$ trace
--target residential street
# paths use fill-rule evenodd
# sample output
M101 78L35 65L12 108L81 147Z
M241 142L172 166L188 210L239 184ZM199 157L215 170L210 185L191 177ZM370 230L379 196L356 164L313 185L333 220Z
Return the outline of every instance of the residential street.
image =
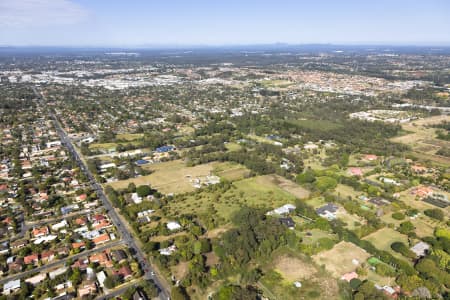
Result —
M102 202L108 215L120 234L123 241L129 248L134 249L134 255L143 269L145 279L152 279L159 288L160 290L160 299L169 299L170 292L162 285L160 279L151 274L155 274L153 269L147 260L143 251L137 244L131 232L117 213L109 200L106 196L100 184L98 184L93 176L84 163L75 149L70 139L62 128L54 113L48 108L49 117L54 120L57 131L62 143L67 147L70 153L90 181L93 189L95 190L99 198ZM46 106L45 100L37 90L34 87L33 90L43 106Z

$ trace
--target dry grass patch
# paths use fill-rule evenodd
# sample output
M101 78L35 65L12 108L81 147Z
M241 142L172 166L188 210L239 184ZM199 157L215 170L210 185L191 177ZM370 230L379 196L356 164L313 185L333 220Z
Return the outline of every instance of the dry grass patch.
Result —
M210 252L203 255L206 257L206 266L212 266L217 265L220 261L218 256L213 252Z
M296 183L292 181L278 175L267 175L270 180L279 187L284 190L298 198L303 199L308 198L310 194L310 192Z
M356 270L357 265L353 264L352 260L355 259L359 261L359 263L365 262L370 255L370 254L363 249L353 244L348 242L342 241L334 246L331 250L324 251L316 255L312 256L313 260L319 265L325 265L326 270L330 272L334 277L340 278L344 274Z
M286 255L284 255L277 258L274 263L275 265L275 269L283 275L283 277L290 281L295 281L311 277L317 273L317 269L313 264L305 262L301 259Z
M173 266L170 268L172 273L175 277L177 280L181 280L188 274L189 270L189 263L187 262L179 262L177 265Z
M175 194L189 192L196 190L190 180L195 178L204 177L211 174L214 167L214 163L204 164L192 167L187 167L183 161L179 160L167 162L145 165L143 168L153 171L150 175L109 183L114 189L122 189L127 187L130 182L134 182L136 186L148 184L163 194L168 194L172 193Z

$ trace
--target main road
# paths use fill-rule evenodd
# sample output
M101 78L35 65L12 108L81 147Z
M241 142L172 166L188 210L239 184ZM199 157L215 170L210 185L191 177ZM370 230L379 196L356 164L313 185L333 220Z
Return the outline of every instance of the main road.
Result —
M100 184L98 184L95 178L86 166L75 149L70 139L62 128L59 121L52 110L46 106L46 99L39 93L35 87L33 87L33 91L41 104L47 111L50 117L54 121L56 130L62 143L66 146L72 156L80 168L90 181L92 188L96 191L97 195L102 202L107 211L108 215L120 234L125 244L126 244L132 249L135 256L138 260L144 272L144 279L149 280L153 280L160 290L159 298L165 300L170 299L169 295L169 291L165 288L160 279L158 279L152 267L148 262L143 251L138 245L134 239L133 235L124 223L105 194Z

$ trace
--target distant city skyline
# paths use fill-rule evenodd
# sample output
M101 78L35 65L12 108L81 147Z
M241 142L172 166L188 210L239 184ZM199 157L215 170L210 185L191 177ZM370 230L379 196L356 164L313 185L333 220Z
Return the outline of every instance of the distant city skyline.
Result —
M372 1L334 1L328 0L308 1L281 0L277 1L257 0L238 1L178 0L156 1L134 0L127 1L113 0L106 1L92 0L0 0L0 46L61 46L126 47L202 45L207 46L264 44L282 43L293 44L368 44L411 45L450 45L450 1L438 0L423 1L405 0L390 1L386 0Z

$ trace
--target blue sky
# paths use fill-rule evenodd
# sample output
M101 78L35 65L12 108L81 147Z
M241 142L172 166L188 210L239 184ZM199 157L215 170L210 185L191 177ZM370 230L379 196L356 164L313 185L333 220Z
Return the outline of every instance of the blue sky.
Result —
M368 44L395 44L450 45L450 0L425 0L421 1L411 0L312 0L308 1L298 0L119 0L0 0L0 45L43 45L66 46L110 46L207 45L280 43L302 44L315 43Z

